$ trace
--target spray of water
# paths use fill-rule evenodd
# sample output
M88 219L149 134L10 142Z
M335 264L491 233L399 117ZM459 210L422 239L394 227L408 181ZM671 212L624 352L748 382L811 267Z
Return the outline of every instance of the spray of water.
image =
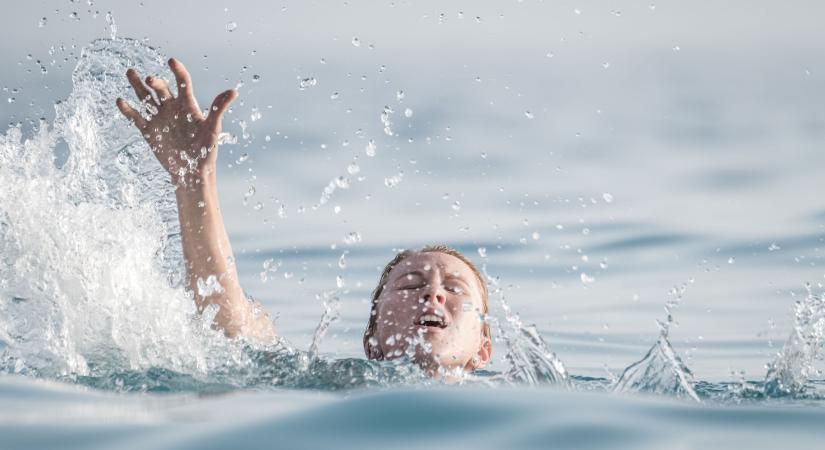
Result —
M504 322L498 320L491 316L483 319L496 325L499 337L507 346L507 352L506 357L511 367L502 377L505 381L530 384L554 384L569 388L571 384L566 370L563 363L554 353L549 350L547 345L534 326L524 326L518 315L514 313L507 302L499 278L488 275L485 264L482 269L490 287L490 295L497 295L499 304L504 314Z
M769 396L780 396L801 394L805 391L806 383L816 373L813 364L825 342L825 299L813 293L811 285L806 284L807 295L795 303L795 318L793 330L773 362L769 364L764 384L764 393Z
M192 300L182 287L182 258L172 186L140 136L117 113L112 99L129 92L124 75L127 67L137 67L143 72L168 76L160 53L139 41L119 38L93 41L83 52L72 76L73 90L68 99L56 105L56 119L52 128L44 120L32 137L24 140L19 127L10 128L0 139L0 244L0 357L0 371L51 377L95 377L116 371L158 368L198 375L240 359L240 348L210 329L195 311ZM54 152L61 141L68 147L68 158L58 167Z
M642 359L628 366L614 384L612 390L621 393L641 392L667 395L679 397L687 397L699 402L700 398L695 391L692 373L676 353L669 341L668 336L671 327L674 323L673 314L673 309L679 305L688 284L683 284L672 289L668 300L665 305L666 318L665 322L657 321L660 331L658 339Z

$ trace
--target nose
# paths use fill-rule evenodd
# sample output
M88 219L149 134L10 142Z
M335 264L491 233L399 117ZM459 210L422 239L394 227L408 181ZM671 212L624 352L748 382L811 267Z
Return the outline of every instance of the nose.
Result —
M444 290L437 285L430 285L427 292L423 295L423 299L427 302L431 302L434 304L442 304L442 305L446 303L446 296Z

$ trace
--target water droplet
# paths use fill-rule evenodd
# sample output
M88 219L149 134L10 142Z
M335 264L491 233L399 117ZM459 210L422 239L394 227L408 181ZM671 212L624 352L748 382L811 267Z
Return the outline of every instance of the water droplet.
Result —
M408 108L406 108L404 112L405 117L409 118L413 116L414 113L412 109Z
M247 153L243 153L236 161L236 164L241 164L248 160L249 159L249 155Z
M461 209L461 205L459 201L457 199L451 206L454 211L458 211Z
M589 235L590 233L590 229L586 227L582 229L582 234L585 235Z
M334 92L330 95L330 99L333 100L335 100L339 98L339 94L338 92Z
M38 28L42 28L46 26L47 24L47 19L46 17L42 17L38 22Z
M654 11L656 9L656 5L652 3L649 5L649 9L652 11Z
M260 81L261 77L261 76L257 74L253 74L252 79L253 83Z
M372 157L376 156L376 145L374 141L375 140L370 140L365 148L365 152L367 156Z
M317 85L317 80L313 77L309 77L307 78L303 78L300 80L299 87L300 90L304 90L310 87Z
M350 232L345 236L344 241L347 244L351 244L358 243L362 241L362 238L360 234L356 231L351 231L353 232Z
M613 201L613 197L612 194L608 193L603 193L602 196L603 198L606 203L610 203Z
M607 269L608 267L607 258L603 259L602 260L599 264L600 268L603 269Z
M338 289L339 289L343 288L345 284L342 276L338 275L337 277L336 275L336 285Z
M285 279L289 279L293 277L295 275L291 272L287 271L286 273L285 271L283 275Z
M396 343L396 339L394 335L393 335L388 338L387 338L385 342L386 344L391 346L395 344Z
M72 12L69 14L69 18L73 20L79 20L79 14L76 12Z
M396 93L396 97L397 101L400 101L404 99L405 95L404 91L402 90L398 90Z
M262 209L264 207L263 203L259 202L257 202L253 207L254 210L258 211Z
M351 42L353 46L358 47L362 46L361 45L361 42L359 38L355 37L353 37Z
M610 63L608 62L604 62L603 64L602 62L602 66L604 69L608 69L610 67Z
M773 244L772 242L768 248L769 251L773 252L781 249L781 247L774 242Z
M351 162L348 166L347 168L347 172L352 175L354 175L360 172L360 167L356 162Z
M729 257L728 262L728 264L734 264L735 262L735 257Z
M402 180L402 176L400 173L399 175L395 175L390 177L385 177L384 182L385 186L392 188L396 187Z
M462 310L466 312L472 311L474 309L473 306L472 302L464 302L462 305Z
M531 111L527 110L524 113L525 117L529 119L534 119L534 115Z
M594 282L596 278L587 275L586 273L582 272L580 275L581 282L585 284L589 284Z
M479 247L477 250L480 257L485 258L487 257L487 249L484 247Z
M539 240L540 238L540 233L536 232L533 232L531 236L533 240Z
M225 28L227 32L232 32L237 29L238 25L236 22L232 21L227 23L226 22Z

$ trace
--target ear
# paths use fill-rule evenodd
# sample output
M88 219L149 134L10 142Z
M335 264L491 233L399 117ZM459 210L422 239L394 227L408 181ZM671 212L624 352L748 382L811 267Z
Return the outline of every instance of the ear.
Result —
M465 367L465 371L472 371L484 367L489 361L492 355L492 343L490 338L482 335L480 347L477 354L469 361Z
M384 356L382 351L378 345L373 345L369 343L369 339L365 339L364 344L365 352L368 360L373 360L380 361L384 360Z

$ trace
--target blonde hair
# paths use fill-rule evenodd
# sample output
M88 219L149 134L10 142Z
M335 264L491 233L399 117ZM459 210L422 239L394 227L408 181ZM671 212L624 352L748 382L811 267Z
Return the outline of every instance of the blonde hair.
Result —
M378 300L388 282L390 273L397 265L410 256L421 253L443 253L457 258L466 264L474 274L480 286L482 294L482 313L486 315L488 311L488 291L487 286L481 273L475 265L459 251L446 245L429 245L417 250L404 250L398 253L383 269L378 284L372 293L371 309L368 324L363 337L363 345L367 359L383 360L383 355L380 349L373 345L370 341L375 335L377 324L377 310ZM485 322L482 327L482 335L491 339L490 325Z

